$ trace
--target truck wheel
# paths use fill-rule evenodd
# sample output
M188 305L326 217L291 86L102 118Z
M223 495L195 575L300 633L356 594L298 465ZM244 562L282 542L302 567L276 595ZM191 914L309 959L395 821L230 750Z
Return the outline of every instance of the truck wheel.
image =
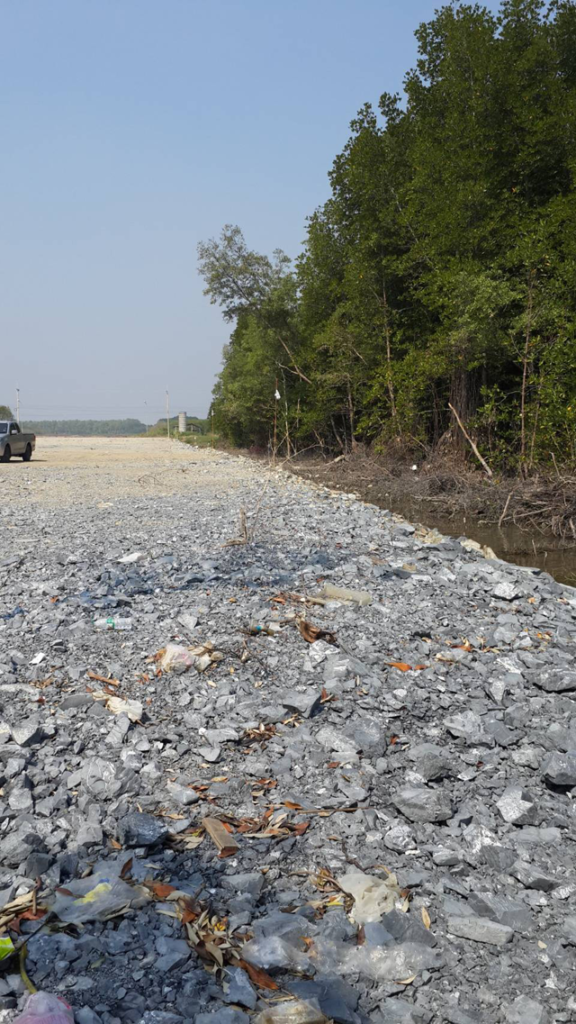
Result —
M9 445L6 445L0 459L3 462L9 462L11 457L11 449Z
M22 457L23 461L28 462L31 460L32 454L32 448L30 444L28 444L26 448L25 452Z

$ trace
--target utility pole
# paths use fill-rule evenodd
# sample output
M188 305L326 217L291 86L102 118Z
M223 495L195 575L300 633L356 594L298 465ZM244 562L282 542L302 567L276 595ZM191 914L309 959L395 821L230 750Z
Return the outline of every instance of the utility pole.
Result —
M16 387L16 419L19 424L20 422L20 389Z
M166 416L167 436L170 440L170 424L169 401L169 392L170 391L166 390Z

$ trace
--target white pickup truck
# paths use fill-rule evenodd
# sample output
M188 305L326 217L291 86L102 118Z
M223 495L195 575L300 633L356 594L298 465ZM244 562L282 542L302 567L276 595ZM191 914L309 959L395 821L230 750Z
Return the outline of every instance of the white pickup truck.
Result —
M6 420L0 420L0 462L8 462L12 456L19 456L26 462L30 461L31 457L36 445L36 438L35 434L22 432L19 425L16 421Z

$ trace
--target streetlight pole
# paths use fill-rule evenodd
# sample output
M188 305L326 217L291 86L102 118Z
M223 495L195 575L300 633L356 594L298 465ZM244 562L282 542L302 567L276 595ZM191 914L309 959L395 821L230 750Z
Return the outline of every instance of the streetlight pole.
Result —
M20 389L16 387L16 419L19 424L20 422Z

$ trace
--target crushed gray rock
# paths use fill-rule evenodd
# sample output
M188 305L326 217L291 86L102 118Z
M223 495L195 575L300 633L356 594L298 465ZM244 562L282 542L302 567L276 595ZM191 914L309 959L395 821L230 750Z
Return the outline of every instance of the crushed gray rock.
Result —
M0 572L0 884L3 905L41 881L42 890L65 902L68 887L102 885L113 904L83 904L82 929L37 931L38 921L21 921L32 981L72 1003L79 1024L237 1024L290 1021L290 1012L340 1024L550 1024L574 1017L573 956L576 940L573 788L576 784L575 594L546 576L487 558L449 538L426 535L386 512L240 458L155 441L140 466L134 444L120 474L104 453L123 450L122 442L90 442L103 445L99 466L29 463L33 488L11 470L0 514L9 520ZM175 908L183 897L203 912L252 969L266 971L280 990L262 988L237 959L224 953L222 970L206 948L200 956ZM208 644L224 657L199 671L161 672L159 651ZM0 978L0 1011L14 1015L27 997L18 970ZM337 644L306 643L295 624L298 616L335 635ZM360 904L337 883L352 874L376 879L362 891L348 881ZM251 543L225 545L239 538L240 509L245 509ZM370 595L370 604L345 599L348 591ZM220 822L221 832L204 830L206 817ZM95 628L111 619L119 628Z

